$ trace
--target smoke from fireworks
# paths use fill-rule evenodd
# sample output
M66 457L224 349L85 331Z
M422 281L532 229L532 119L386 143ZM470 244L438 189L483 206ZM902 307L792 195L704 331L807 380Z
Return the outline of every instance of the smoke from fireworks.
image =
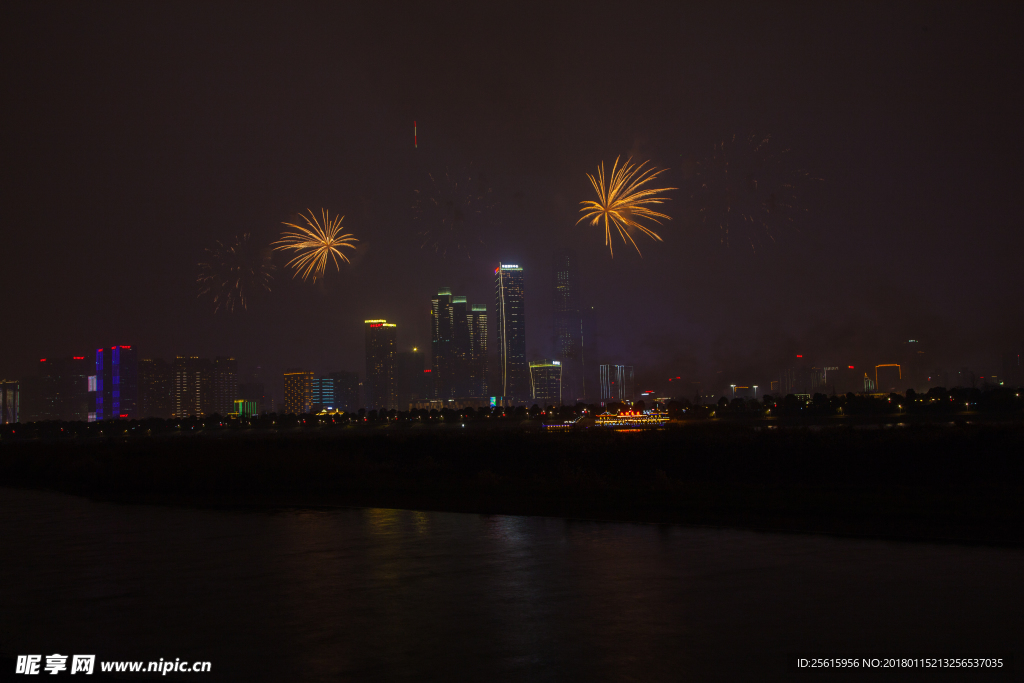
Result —
M322 208L321 220L317 218L311 210L307 209L310 215L299 214L307 225L304 226L286 222L282 224L294 228L295 232L284 232L280 240L274 243L277 251L295 251L295 256L287 263L287 267L296 269L293 277L301 276L304 281L312 274L313 282L325 276L328 259L331 259L340 272L340 261L350 262L340 248L355 248L354 242L359 241L350 234L341 234L343 216L331 219L328 212Z
M481 231L487 224L495 204L490 187L484 174L476 172L470 168L454 171L446 169L442 174L428 174L429 185L422 190L414 190L413 213L419 227L418 235L421 240L421 247L432 251L443 258L472 258L484 243Z
M715 231L720 243L728 247L734 243L747 244L756 252L757 245L775 241L778 233L787 229L796 229L796 219L808 210L798 202L798 189L805 180L820 180L806 171L793 168L789 156L790 150L773 142L771 136L750 135L745 137L735 135L730 139L715 144L711 155L697 164L694 175L695 188L690 197L691 205L700 223Z
M638 222L642 218L660 224L659 218L671 220L669 216L646 207L661 204L669 199L658 194L678 188L640 189L668 169L643 168L648 162L635 166L629 158L622 167L618 168L618 156L606 184L603 161L598 168L597 177L587 174L598 196L598 200L581 201L583 217L576 224L591 218L590 225L597 226L604 220L605 242L613 258L612 225L617 229L623 241L633 245L640 255L640 250L630 232L635 230L657 241L662 241L661 237L651 229Z
M214 312L219 312L222 308L230 312L239 307L246 310L250 298L260 292L270 292L271 273L274 268L268 252L256 246L248 232L234 238L232 242L224 244L217 240L212 247L205 249L206 255L204 262L198 264L199 272L197 280L200 286L199 297L211 296L215 307Z

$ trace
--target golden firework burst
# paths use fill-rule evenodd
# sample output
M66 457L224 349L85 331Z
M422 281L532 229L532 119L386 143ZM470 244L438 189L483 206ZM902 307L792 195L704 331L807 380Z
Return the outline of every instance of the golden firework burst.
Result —
M647 206L660 204L669 199L658 194L678 188L640 189L668 169L644 168L648 161L637 166L632 164L630 158L620 169L618 156L606 184L603 161L598 168L597 176L587 174L598 196L597 200L581 201L583 216L576 224L591 218L591 225L598 226L603 218L605 233L605 243L614 258L611 228L615 226L624 242L632 244L641 253L629 230L635 229L657 241L662 241L661 237L654 231L638 222L638 219L648 219L660 224L660 219L672 220L668 215L652 210Z
M352 234L341 234L343 216L331 219L328 212L322 208L322 221L317 219L312 211L308 209L309 215L299 214L308 225L304 226L286 222L282 224L294 228L295 232L284 232L280 240L275 243L275 250L282 251L291 250L297 254L286 265L295 269L294 277L301 275L304 281L312 274L313 281L325 275L328 258L332 259L336 267L340 270L340 261L349 262L349 258L339 249L343 247L354 249L357 240Z

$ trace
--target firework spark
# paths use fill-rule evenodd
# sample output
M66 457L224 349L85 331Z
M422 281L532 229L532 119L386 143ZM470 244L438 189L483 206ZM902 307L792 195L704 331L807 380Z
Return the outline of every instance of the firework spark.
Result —
M418 233L422 248L431 250L443 258L471 258L484 243L480 230L487 224L491 210L496 207L485 175L467 168L456 171L445 170L443 174L427 174L431 184L422 191L416 189L413 205L414 218L422 227Z
M630 232L635 230L657 241L662 241L661 237L650 228L637 221L644 219L649 219L660 225L660 219L672 220L669 216L647 207L651 205L659 205L669 199L658 194L678 188L640 189L668 169L643 168L648 162L635 166L629 158L622 167L618 167L618 156L606 184L603 161L598 168L597 177L587 174L598 196L598 200L581 201L583 215L576 224L590 218L590 225L597 226L603 221L605 230L605 242L613 258L612 225L616 228L624 242L632 245L642 255Z
M697 164L694 175L696 186L690 197L692 207L697 213L699 222L715 230L721 244L729 248L734 242L748 244L754 252L759 244L775 242L778 233L788 228L796 229L796 218L808 210L798 202L798 189L803 181L821 180L804 170L794 169L789 161L790 149L773 144L771 135L751 135L744 137L733 135L731 139L715 144L711 155Z
M280 240L274 243L276 251L295 251L295 256L287 263L287 267L296 269L293 277L301 276L304 281L312 274L313 282L325 276L327 264L329 257L340 271L340 261L349 262L349 258L339 249L343 247L354 249L356 240L352 234L341 234L343 216L331 219L328 212L322 209L321 221L317 219L312 211L308 209L309 215L300 214L307 225L303 226L286 222L282 224L294 228L295 232L284 232Z
M246 310L250 298L259 292L270 291L271 273L274 267L269 257L269 251L258 248L254 243L249 232L236 237L228 245L216 240L213 247L205 249L206 254L205 261L198 264L199 272L197 281L200 286L199 297L211 296L215 307L214 312L219 312L222 308L230 312L239 307Z

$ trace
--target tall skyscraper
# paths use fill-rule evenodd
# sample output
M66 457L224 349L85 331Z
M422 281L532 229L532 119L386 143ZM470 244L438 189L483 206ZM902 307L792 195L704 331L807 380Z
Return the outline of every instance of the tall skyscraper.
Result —
M128 345L97 349L95 363L96 391L95 420L118 419L137 419L138 377L137 350Z
M499 357L500 388L501 394L506 400L522 402L530 397L530 383L529 372L525 357L526 353L526 336L523 269L517 265L501 264L495 270L497 337Z
M217 356L213 362L213 392L212 411L223 416L234 411L234 403L238 396L237 373L237 362L234 358Z
M553 316L553 327L556 359L560 361L562 369L562 399L568 404L574 404L578 401L582 401L586 398L581 291L576 253L570 249L559 249L554 252L552 272Z
M13 424L19 422L19 405L20 401L19 382L15 380L0 380L0 424Z
M194 356L176 356L173 367L173 380L171 401L172 405L172 416L179 419L193 416L200 417L213 412L213 395L214 391L213 368L211 361Z
M447 400L455 397L452 373L454 327L451 290L447 288L440 288L436 297L431 301L432 367L431 378L433 386L433 398Z
M140 418L152 417L166 419L173 415L172 398L174 380L173 365L159 358L154 359L139 359L138 366L139 407L138 413Z
M469 390L468 397L481 398L489 395L488 377L488 327L487 306L483 304L471 304L467 319L470 346L468 362L469 366Z
M632 366L601 364L599 368L600 396L602 401L632 401L634 397L634 375Z
M540 361L533 361L529 363L531 378L531 398L543 407L547 405L557 406L562 405L563 369L559 360L545 359Z
M313 390L314 372L300 369L287 369L284 374L284 414L306 414L311 412L313 404Z
M38 388L40 395L34 420L86 421L90 410L88 387L88 378L92 371L93 364L83 356L40 359L40 367Z
M365 328L365 345L366 373L365 378L367 403L366 408L372 410L386 409L390 410L398 407L396 376L397 326L382 319L364 320Z
M346 412L356 412L361 407L359 397L360 385L357 372L338 371L327 374L334 384L334 409Z

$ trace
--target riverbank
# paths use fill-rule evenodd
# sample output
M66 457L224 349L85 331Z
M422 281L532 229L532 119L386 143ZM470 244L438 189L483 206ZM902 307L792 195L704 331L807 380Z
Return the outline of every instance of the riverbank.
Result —
M5 442L0 445L0 482L2 486L56 490L104 500L209 507L279 508L345 506L547 516L717 526L764 530L840 534L880 538L1024 545L1024 427L1017 425L922 425L872 430L842 428L769 430L733 425L706 425L643 433L585 432L555 434L504 430L362 430L349 428L156 437Z

